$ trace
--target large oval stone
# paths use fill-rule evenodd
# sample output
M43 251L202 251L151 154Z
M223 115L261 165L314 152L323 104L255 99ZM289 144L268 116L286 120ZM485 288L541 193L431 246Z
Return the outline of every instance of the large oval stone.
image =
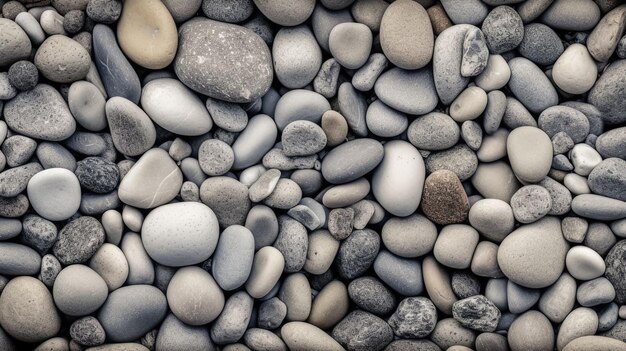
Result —
M501 243L497 254L498 264L503 273L512 281L522 286L535 289L547 287L557 281L563 270L565 263L565 258L569 247L562 234L560 220L555 217L546 217L534 223L522 226L507 236Z
M205 95L222 100L241 103L254 101L265 94L269 89L273 79L273 71L270 50L260 36L248 29L240 26L206 19L197 18L189 21L180 27L179 34L179 49L174 64L174 69L179 79L190 88Z
M364 138L362 139L356 139L345 143L331 150L323 159L321 170L323 177L328 181L334 184L340 184L349 182L359 178L373 170L383 159L383 147L378 141L373 139Z
M515 129L510 133L507 139L507 150L512 169L516 176L521 180L525 182L537 182L545 178L550 170L552 162L552 142L547 134L538 128L528 126L524 126Z
M236 289L244 284L250 275L254 256L255 242L254 237L251 231L245 227L237 225L233 225L225 229L220 236L219 240L212 263L212 271L214 278L222 289L229 291Z
M209 258L213 253L217 245L219 233L219 228L216 216L210 208L200 202L184 202L164 205L151 211L145 219L142 228L142 239L144 247L151 258L163 265L175 267L197 264Z
M603 112L603 119L606 123L613 124L617 124L626 122L626 89L623 88L626 86L626 60L617 60L608 66L599 78L594 86L589 93L588 98L589 103L595 105L599 110Z
M165 296L158 288L148 285L133 285L120 288L112 292L108 297L98 314L97 318L106 332L107 339L113 342L128 342L142 337L161 322L167 313L167 301Z
M404 141L397 140L386 143L384 147L384 158L372 176L372 192L378 201L386 210L394 215L403 217L412 214L418 207L421 199L425 176L425 167L424 162L420 154L412 144Z
M151 81L145 85L142 91L141 102L142 107L151 119L160 126L169 131L179 135L190 136L200 135L208 132L213 127L213 122L206 108L198 96L178 80L169 78L164 78Z
M56 89L46 84L39 84L34 89L20 93L12 99L6 103L4 110L4 119L11 130L23 135L38 139L53 141L58 141L66 139L72 135L76 128L76 122L71 113L67 104Z

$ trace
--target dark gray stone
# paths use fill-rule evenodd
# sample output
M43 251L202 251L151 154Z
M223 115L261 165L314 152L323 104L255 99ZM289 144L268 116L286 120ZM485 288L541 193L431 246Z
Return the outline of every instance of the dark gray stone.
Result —
M434 329L437 322L437 310L432 301L424 297L409 297L401 301L393 315L389 318L388 322L396 336L409 339L418 338L423 338L429 335Z
M5 217L11 218L15 218L20 217L26 213L29 207L29 201L26 195L20 194L15 197L0 197L0 216Z
M40 164L36 162L32 162L27 164L6 170L0 173L0 196L5 197L14 197L23 192L26 188L31 177L32 177L37 173L43 170Z
M617 124L626 122L626 89L622 89L626 83L626 60L617 60L608 66L601 75L588 95L588 102L596 106L603 114L604 122L608 124Z
M376 258L380 248L380 235L371 229L355 230L347 239L342 242L338 252L334 263L341 277L347 279L353 279L361 275L367 271L373 263Z
M388 288L377 278L369 276L365 276L352 280L348 286L348 293L351 300L360 308L366 311L380 316L387 315L393 311L396 306L396 298L392 291Z
M6 164L10 167L16 167L25 164L33 155L37 147L37 142L34 140L28 137L20 135L14 135L5 139L1 148L6 160Z
M626 303L626 265L623 264L626 260L626 240L621 240L614 245L605 258L606 267L605 276L612 284L615 289L616 295L616 301L618 304L622 304Z
M96 22L109 24L110 23L114 23L120 17L122 9L122 2L118 0L90 0L86 8L86 13L90 19Z
M71 150L80 154L91 156L100 155L105 151L106 147L106 143L103 138L99 135L95 133L85 132L80 131L75 133L71 136L65 140L65 145Z
M338 208L330 211L328 223L328 229L330 233L335 239L340 240L346 239L352 232L353 228L353 223L355 211L351 208Z
M588 185L592 192L597 194L624 201L626 201L626 161L619 158L609 158L604 160L592 170L588 177Z
M458 321L464 326L468 328L480 331L487 332L495 331L501 316L500 310L488 299L483 295L478 295L454 302L452 310L454 319Z
M100 223L95 217L83 216L73 220L64 226L59 233L58 240L53 247L53 252L62 264L66 265L85 262L91 258L98 249L104 243L105 235L104 229Z
M545 66L553 64L564 51L564 47L558 35L549 27L540 23L532 23L524 27L524 37L518 49L521 55L536 63L536 64Z
M33 214L29 214L24 217L22 223L22 241L27 245L37 250L41 254L47 252L54 244L57 239L58 230L56 226L50 221Z
M101 194L109 193L115 189L119 182L120 177L119 170L116 164L100 157L88 157L76 163L77 167L75 173L82 187L90 191Z
M336 325L332 331L331 336L349 351L364 350L381 350L393 340L393 332L391 328L385 321L374 315L363 311L357 310L352 312L345 317Z
M616 298L616 292L615 288L607 278L603 277L600 277L580 284L577 289L576 298L579 304L585 307L591 307L609 303L615 299L619 304L620 302Z
M455 294L459 299L463 299L471 297L480 294L481 286L480 282L477 277L469 273L461 272L455 272L452 274L451 283L452 289Z
M384 150L382 145L377 140L366 138L360 138L344 143L333 149L323 158L321 168L322 174L327 181L334 184L340 184L349 182L359 178L373 170L381 162L384 155Z
M498 6L489 13L483 22L481 28L486 38L489 49L492 54L499 54L516 48L522 40L524 35L524 29L522 20L516 11L512 8L508 6Z
M238 23L243 21L250 17L254 11L255 8L252 0L202 0L202 12L209 18L218 21L232 23Z
M261 303L259 307L257 319L257 325L261 328L270 330L278 328L282 323L286 316L287 312L287 307L278 297L274 297Z
M37 85L39 77L39 73L37 68L33 63L29 61L23 60L24 61L19 61L11 65L8 71L8 79L12 86L21 91L24 91L32 89Z
M87 316L79 319L73 322L70 327L70 335L72 339L81 345L88 346L95 346L103 344L106 336L103 328L99 321L95 317Z

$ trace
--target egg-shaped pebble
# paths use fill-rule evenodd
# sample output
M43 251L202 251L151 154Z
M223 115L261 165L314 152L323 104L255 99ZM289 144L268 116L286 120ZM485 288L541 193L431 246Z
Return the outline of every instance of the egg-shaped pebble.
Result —
M579 245L571 248L568 252L566 258L566 266L569 273L575 278L579 280L590 280L601 276L604 272L606 267L603 259L597 252L590 248L585 246Z
M552 144L548 135L540 129L526 126L512 130L507 139L507 151L513 171L518 178L525 182L537 182L543 179L548 173L550 169L552 161Z
M584 45L575 43L569 46L561 55L552 68L552 77L557 86L562 90L571 94L581 94L586 92L591 89L595 82L598 74L595 62Z
M90 268L83 265L78 264L68 266L60 272L55 280L52 292L56 306L65 314L72 316L81 316L90 314L100 308L107 298L108 294L108 290L107 285L100 275Z
M284 258L280 251L275 248L270 246L266 246L260 250L255 254L251 272L248 280L245 286L248 293L255 298L260 298L266 295L274 286L278 281L283 270L285 262Z
M212 273L215 280L221 288L228 291L233 290L243 285L249 277L252 266L254 255L254 237L251 231L242 226L234 225L227 228L221 233L212 262Z
M30 180L27 189L31 206L40 216L53 221L65 220L74 215L80 206L81 194L80 184L74 173L66 169L60 168L51 168L35 174Z
M177 318L189 325L202 325L207 324L214 320L218 317L224 306L225 300L223 293L211 275L203 269L199 267L192 266L179 269L172 278L167 289L167 301L170 308Z

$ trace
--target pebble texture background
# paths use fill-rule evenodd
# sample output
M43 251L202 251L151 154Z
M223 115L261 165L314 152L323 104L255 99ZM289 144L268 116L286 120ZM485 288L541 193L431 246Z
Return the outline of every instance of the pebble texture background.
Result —
M380 351L626 351L626 4L619 0L0 0L0 351L54 351Z

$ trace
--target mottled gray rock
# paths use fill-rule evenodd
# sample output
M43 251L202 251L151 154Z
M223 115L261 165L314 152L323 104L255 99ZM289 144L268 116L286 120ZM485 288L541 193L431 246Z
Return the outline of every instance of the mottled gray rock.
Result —
M37 173L43 169L39 163L33 162L24 165L9 169L1 173L0 174L0 196L5 197L14 197L25 190L30 179Z
M565 132L572 139L574 143L579 143L585 140L589 132L590 124L586 116L581 112L573 108L565 106L555 106L545 109L540 115L538 121L539 128L545 131L551 138L559 132Z
M479 75L484 70L487 65L489 54L486 39L482 31L477 28L473 28L468 30L465 36L463 44L463 56L461 66L461 75L464 77L471 77Z
M471 177L476 172L478 165L478 160L474 151L473 151L466 145L461 144L444 151L434 152L427 157L425 161L426 168L429 173L444 169L452 171L458 176L461 181L464 181Z
M65 265L85 262L90 259L100 246L104 243L105 235L104 230L98 220L92 217L86 216L82 216L70 222L63 227L59 233L58 239L53 247L53 254Z
M463 77L461 73L463 45L466 33L470 30L477 27L466 24L458 24L445 30L436 38L433 56L433 69L434 83L439 98L443 104L449 105L465 88L469 81L469 77Z
M605 259L606 267L605 275L615 288L616 296L616 302L622 304L626 301L626 268L620 263L626 258L626 240L621 240L610 250Z
M283 256L285 264L284 268L286 272L297 272L301 270L305 264L308 248L308 240L306 228L299 222L285 215L278 217L278 222L280 230L276 239L273 245Z
M370 229L355 231L346 239L342 242L336 257L335 265L338 270L339 275L347 279L353 279L363 274L373 264L380 249L380 238L377 233Z
M259 307L257 319L257 323L259 327L270 330L274 329L280 326L285 318L287 314L287 306L278 297L274 297L261 303Z
M89 317L84 317L73 322L70 327L70 337L81 345L88 346L95 346L103 344L106 336L103 328L99 321L95 317L87 316Z
M32 46L29 38L22 28L12 20L3 17L0 21L0 34L1 32L0 40L3 44L2 47L3 49L0 55L0 66L6 66L11 64L14 62L27 58L30 54Z
M423 338L427 336L434 330L437 320L437 311L434 304L428 298L420 297L411 297L401 300L395 312L389 318L388 323L391 327L395 335L404 338Z
M512 8L508 6L499 6L492 10L482 23L481 29L484 34L491 53L498 54L511 50L517 47L523 39L524 33L524 29L522 21L517 12Z
M248 197L248 191L247 187L234 179L227 177L212 177L203 182L200 188L200 196L203 203L207 204L215 213L221 226L225 227L235 224L243 224L250 208L250 201Z
M340 85L337 96L338 100L339 110L346 120L351 130L358 136L364 137L368 133L365 117L366 119L367 102L364 95L353 87L351 83L346 82Z
M384 285L381 281L374 277L366 276L352 280L348 286L348 293L351 300L360 308L368 312L378 315L386 315L393 311L396 306L396 299L392 291Z
M349 351L360 350L381 350L393 340L393 332L391 328L385 321L374 315L367 312L356 310L347 315L343 320L333 328L331 335L336 340Z
M90 62L90 54L76 41L62 35L52 35L45 40L38 49L33 61L44 77L52 81L60 83L70 83L85 78L89 70Z
M339 75L341 68L340 64L332 57L324 62L321 66L319 71L313 81L313 85L314 91L322 95L327 98L331 98L335 96L337 92Z
M626 159L626 144L622 141L626 140L626 127L622 127L613 129L601 134L597 139L595 145L596 150L601 154L604 158L615 157Z
M283 130L281 140L284 154L287 156L306 156L315 154L323 149L326 145L327 138L321 127L314 123L309 121L294 121L287 125Z
M416 119L409 125L407 135L410 142L419 149L430 150L444 150L448 149L456 144L460 137L460 129L457 123L447 115L437 112L433 112Z
M39 77L39 73L36 66L30 61L22 60L24 61L19 61L11 65L8 71L8 79L12 86L21 91L29 90L33 88L37 85Z
M457 272L453 272L451 279L451 286L453 291L458 298L463 299L474 296L479 294L481 287L480 282L477 277L469 273Z
M509 88L521 103L532 112L538 113L558 103L558 95L552 84L542 70L529 60L522 57L517 57L509 61L509 66L511 70L511 77L508 84Z
M177 76L184 84L196 91L214 98L231 102L251 102L265 94L270 86L273 76L270 50L260 37L251 30L240 26L205 19L198 19L186 22L180 29L179 40L179 47L174 64L174 68ZM219 70L211 69L217 64L221 65Z
M82 187L94 192L102 194L115 190L120 178L119 170L116 164L100 157L88 157L76 163L77 167L75 173Z
M26 164L37 148L37 142L31 138L20 135L14 135L5 139L1 148L3 154L6 161L6 165L10 167L17 167Z
M524 37L519 47L519 53L523 56L539 65L546 66L554 63L564 51L564 47L558 35L549 27L540 23L532 23L524 27Z
M621 88L626 80L626 60L618 60L607 67L607 68L598 79L596 83L589 93L588 98L588 102L596 106L603 114L603 119L606 124L618 124L626 121L626 99L624 99L626 92Z
M57 239L57 228L52 222L33 214L23 217L22 228L22 241L26 244L32 247L41 253L44 253L52 247Z
M254 303L254 299L243 290L232 295L226 302L220 315L212 324L210 330L211 339L218 344L222 344L233 343L240 339L244 334L247 328L251 318Z
M453 306L453 314L454 318L467 328L485 332L491 332L496 330L501 314L499 309L488 299L483 295L478 295L471 297L455 302Z
M536 221L545 216L550 211L552 204L550 193L543 187L536 185L529 185L521 188L513 195L510 201L513 212L517 221L521 223L531 223Z
M588 177L588 183L589 187L594 193L616 199L626 201L626 161L618 158L608 158L603 161L592 170Z

